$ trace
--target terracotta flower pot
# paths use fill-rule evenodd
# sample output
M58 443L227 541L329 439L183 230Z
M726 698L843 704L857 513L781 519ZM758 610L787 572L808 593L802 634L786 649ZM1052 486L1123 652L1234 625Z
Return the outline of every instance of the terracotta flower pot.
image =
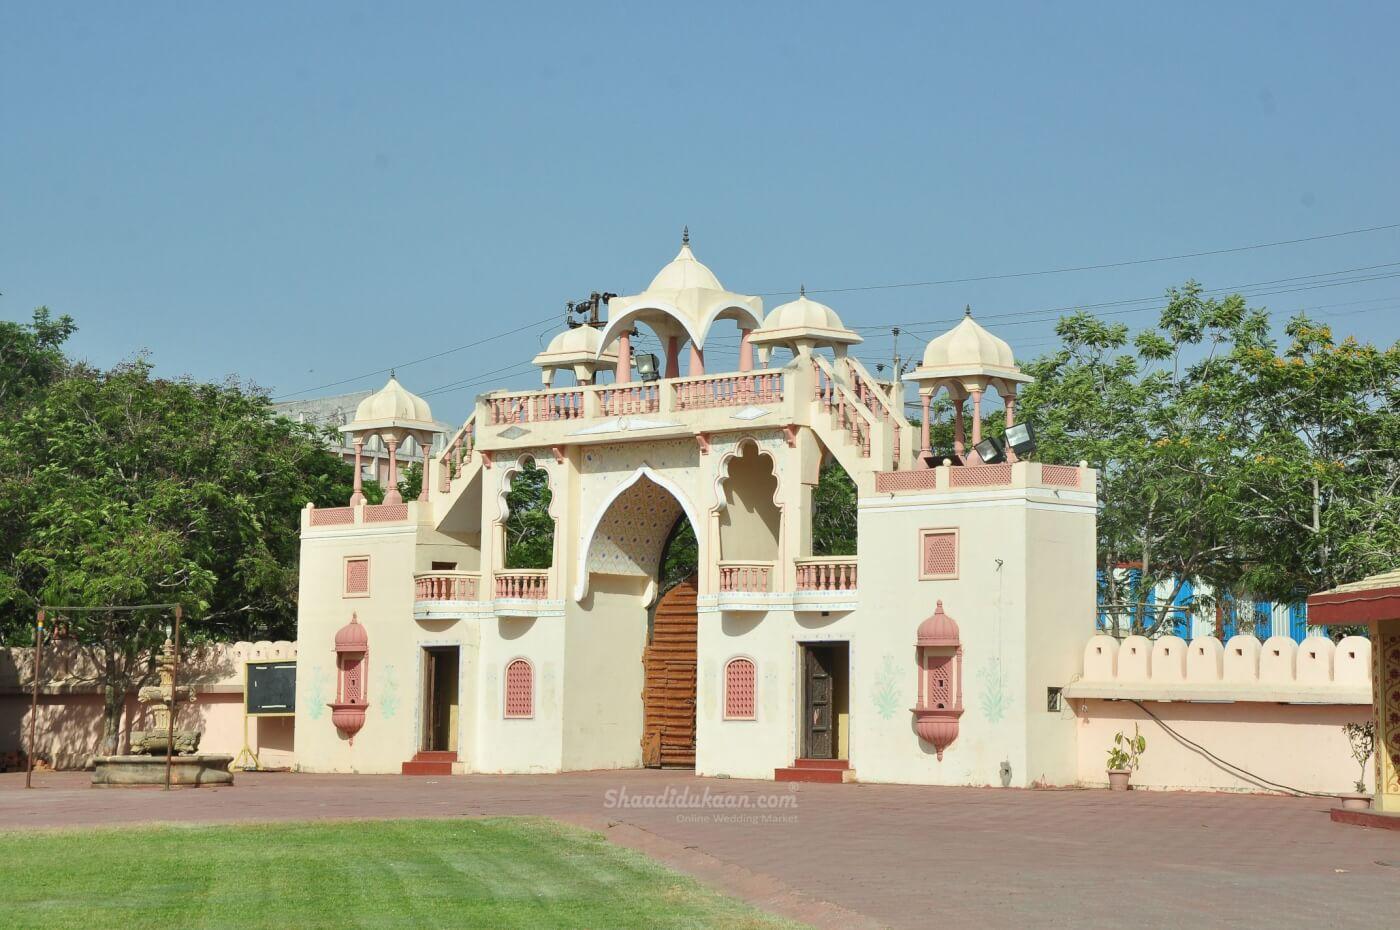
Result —
M1130 789L1131 770L1107 770L1110 790L1119 791L1126 791Z
M1370 795L1359 793L1347 793L1339 795L1343 809L1348 810L1370 810L1372 799Z

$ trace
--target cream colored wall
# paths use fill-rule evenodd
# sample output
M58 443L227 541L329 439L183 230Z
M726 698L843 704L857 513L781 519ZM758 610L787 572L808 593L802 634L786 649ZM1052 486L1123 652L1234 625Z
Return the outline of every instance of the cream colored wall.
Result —
M1048 688L1062 688L1079 673L1080 659L1071 645L1083 636L1087 620L1096 612L1096 515L1090 510L1046 510L1033 507L1027 511L1028 528L1026 557L1025 602L1026 711L1027 771L1030 780L1062 785L1074 781L1079 770L1075 750L1075 723L1072 712L1065 706L1058 712L1048 711Z
M418 559L419 503L409 502L409 522L310 527L303 521L298 609L298 661L296 759L299 770L375 773L395 772L417 752L421 696L416 684L421 674L420 636L413 617L414 575ZM368 706L365 723L352 744L332 724L328 703L336 699L337 665L333 648L335 632L349 621L353 612L365 626L369 643L366 695ZM343 593L344 558L363 555L370 557L370 596L346 597Z
M584 602L568 604L565 620L564 716L562 768L572 770L639 767L641 762L643 668L642 657L647 635L647 613L644 597L650 585L647 579L596 574Z
M1223 760L1275 783L1307 791L1334 794L1352 791L1362 769L1352 758L1343 725L1370 719L1370 705L1293 705L1249 702L1222 704L1191 702L1152 702L1144 705L1181 736L1205 748ZM1076 720L1079 779L1084 785L1106 785L1106 755L1117 732L1132 734L1135 723L1147 740L1147 750L1132 780L1134 787L1147 788L1258 792L1277 790L1263 781L1249 778L1218 763L1170 734L1132 702L1082 698L1072 701ZM1374 764L1366 766L1366 790L1374 790Z
M470 771L480 772L553 772L561 770L563 757L565 622L563 617L485 619L479 622L481 633L478 680L475 692L476 731ZM534 717L527 719L506 719L504 715L504 671L507 664L519 656L531 661L535 674Z

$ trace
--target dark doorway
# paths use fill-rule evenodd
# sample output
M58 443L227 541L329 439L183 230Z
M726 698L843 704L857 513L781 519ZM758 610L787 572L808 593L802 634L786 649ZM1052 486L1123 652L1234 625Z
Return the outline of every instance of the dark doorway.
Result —
M424 708L422 749L426 751L456 751L459 716L459 648L455 646L441 647L425 647L423 651Z
M643 657L644 671L642 757L646 767L693 767L695 762L697 612L696 608L697 586L693 577L677 584L664 594L656 606L654 619Z
M848 758L849 735L848 676L849 646L844 642L802 645L802 697L803 717L801 754L803 758L832 760Z

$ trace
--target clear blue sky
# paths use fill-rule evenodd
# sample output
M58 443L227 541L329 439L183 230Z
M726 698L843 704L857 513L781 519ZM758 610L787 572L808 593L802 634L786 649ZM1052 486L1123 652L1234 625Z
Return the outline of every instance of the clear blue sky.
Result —
M690 224L697 253L732 290L763 294L1039 270L1210 250L1400 223L1400 57L1394 53L1400 15L1392 4L841 4L326 4L7 4L0 22L0 317L23 320L40 303L79 320L74 352L104 366L148 348L160 372L214 379L236 372L284 396L546 319L593 288L635 293L675 253L682 224ZM954 319L966 302L1026 357L1053 346L1051 317L1000 325L992 314L1156 296L1190 276L1217 288L1400 262L1400 228L1235 254L1066 274L823 295L853 327ZM529 361L546 325L399 371L415 391L484 378L430 397L438 417L456 422L485 387L537 383L532 371L486 372ZM1279 314L1310 306L1342 332L1388 343L1400 336L1400 276L1257 298ZM863 357L888 357L890 339L872 329ZM381 373L322 393L379 385Z

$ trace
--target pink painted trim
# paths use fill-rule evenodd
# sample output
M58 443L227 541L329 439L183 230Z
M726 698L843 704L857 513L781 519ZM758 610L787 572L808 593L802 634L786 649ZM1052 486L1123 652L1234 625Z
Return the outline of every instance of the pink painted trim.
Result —
M960 550L960 529L951 527L925 528L919 531L918 569L920 581L933 580L953 580L959 578ZM951 552L952 570L945 572L931 572L927 571L930 555L946 555L946 553L931 553L929 547L932 539L938 539L937 545L950 545L947 541L951 540Z
M346 556L343 561L343 598L358 598L371 596L370 585L370 558L366 555ZM358 590L353 587L356 583L354 576L357 571L355 566L363 565L363 586Z
M534 715L534 690L535 678L533 665L526 657L515 657L506 664L503 676L503 718L508 719L531 719Z
M756 720L756 666L751 658L744 656L737 656L728 660L725 665L724 720Z

